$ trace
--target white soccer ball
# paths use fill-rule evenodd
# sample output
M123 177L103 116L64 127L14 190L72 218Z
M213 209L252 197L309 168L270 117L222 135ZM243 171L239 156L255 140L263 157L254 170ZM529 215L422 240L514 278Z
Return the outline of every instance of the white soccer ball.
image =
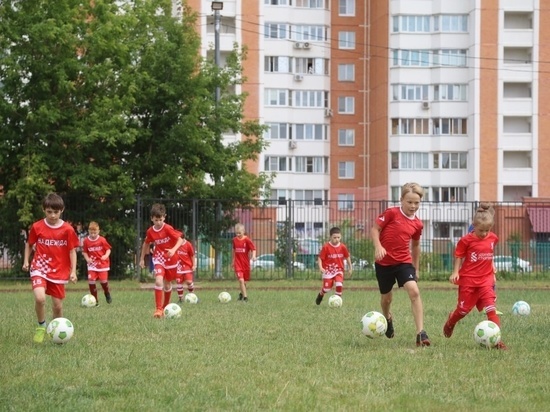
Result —
M363 334L369 338L374 338L379 337L384 335L387 329L387 321L383 314L376 311L370 311L364 315L361 321L362 323L362 330Z
M476 325L474 332L474 339L476 343L483 347L488 348L493 348L500 342L501 338L501 332L499 326L495 323L488 320L484 320Z
M81 306L84 307L89 308L94 307L97 305L97 301L95 297L91 294L87 294L83 296L81 300Z
M231 296L228 292L224 291L225 292L221 292L218 296L218 300L222 303L227 303L231 301Z
M342 306L343 302L341 296L337 295L331 295L328 301L328 306L331 308L339 308Z
M60 317L52 320L48 325L46 331L47 335L51 338L54 343L61 344L65 343L71 339L74 333L74 328L73 323L69 320L65 318Z
M530 306L527 302L523 301L518 301L513 305L512 310L512 314L516 315L525 316L529 315L530 313Z
M164 309L164 314L165 318L169 319L173 319L180 318L182 313L182 309L181 308L178 304L174 303L169 303Z
M185 302L191 304L197 304L199 300L197 295L193 293L188 293L185 297Z

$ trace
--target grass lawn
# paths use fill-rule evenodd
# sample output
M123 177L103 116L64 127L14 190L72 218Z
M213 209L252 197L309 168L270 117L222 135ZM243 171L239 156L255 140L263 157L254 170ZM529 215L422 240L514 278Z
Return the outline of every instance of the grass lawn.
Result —
M314 303L321 281L291 281L253 282L249 284L250 303L237 302L236 281L199 282L196 292L201 301L196 305L183 304L183 317L175 320L153 319L153 292L150 286L128 281L112 283L113 304L107 305L100 291L100 307L87 309L80 307L80 299L87 291L87 283L68 286L63 314L75 324L75 336L66 345L56 345L49 341L37 346L32 341L36 321L30 283L0 283L0 308L2 315L0 342L2 381L0 385L0 411L282 411L545 411L550 403L548 380L550 372L549 348L550 290L547 283L499 282L497 307L502 311L502 335L509 351L487 350L475 345L472 335L475 325L486 317L474 311L457 325L451 339L443 338L442 327L448 313L456 305L456 290L448 284L433 282L420 283L425 312L425 326L433 342L430 348L417 348L409 300L404 291L396 291L394 297L395 339L369 339L361 334L361 318L368 310L379 310L379 296L375 282L346 282L342 309L330 309L326 298L319 307ZM518 300L526 300L531 306L531 316L522 317L511 315L512 304ZM223 290L229 291L234 299L228 304L219 303L216 296ZM51 301L47 300L47 313L51 321Z

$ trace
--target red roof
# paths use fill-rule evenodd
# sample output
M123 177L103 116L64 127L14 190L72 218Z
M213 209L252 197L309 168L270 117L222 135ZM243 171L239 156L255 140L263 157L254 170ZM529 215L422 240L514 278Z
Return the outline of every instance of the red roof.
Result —
M529 207L527 209L528 213L533 229L534 233L550 233L550 208L544 207Z

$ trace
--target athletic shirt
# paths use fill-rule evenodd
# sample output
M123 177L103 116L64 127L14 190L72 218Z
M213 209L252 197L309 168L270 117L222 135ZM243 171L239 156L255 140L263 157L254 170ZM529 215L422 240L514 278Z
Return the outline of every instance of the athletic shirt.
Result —
M179 260L177 252L171 257L166 257L166 251L174 247L183 233L175 229L170 225L164 222L162 226L159 230L152 226L147 230L145 241L147 243L154 243L154 248L152 260L154 265L160 265L167 269L176 268Z
M101 258L107 251L111 249L111 246L108 242L103 236L99 235L96 239L92 239L88 236L84 238L83 245L83 252L87 254L91 261L87 266L88 270L93 271L101 272L102 271L110 271L110 257L103 261Z
M30 267L30 272L31 276L40 276L54 283L64 284L68 283L71 270L70 251L79 246L79 240L74 228L69 224L61 220L59 225L55 227L49 225L45 219L33 223L28 238L28 244L35 247L32 261Z
M232 242L233 246L234 264L234 270L238 272L241 271L246 271L250 270L250 263L249 252L257 249L251 239L245 236L241 239L237 238L239 237L234 237Z
M331 244L333 243L327 242L321 249L319 253L319 258L321 259L323 268L324 268L323 278L331 278L339 274L343 274L344 270L344 260L349 257L349 252L347 248L344 244L340 242L336 245Z
M378 216L376 222L382 230L380 232L380 242L387 252L383 259L376 262L379 264L385 266L395 265L403 263L412 263L412 259L410 245L410 240L419 240L421 236L423 228L423 223L416 215L409 217L402 212L401 207L390 207Z
M496 234L490 231L484 239L479 238L474 232L464 235L458 242L455 251L455 257L464 259L459 270L459 277L457 284L463 286L473 286L478 287L494 285L493 259L494 255L494 249L499 240Z
M194 265L194 249L191 243L184 239L184 242L178 249L176 253L178 257L178 273L187 273L192 272L192 268Z

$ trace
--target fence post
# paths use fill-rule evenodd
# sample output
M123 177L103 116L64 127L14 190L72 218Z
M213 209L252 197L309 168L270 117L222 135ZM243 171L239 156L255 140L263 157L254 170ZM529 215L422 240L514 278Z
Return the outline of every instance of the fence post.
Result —
M286 253L287 257L286 262L287 262L286 269L286 275L288 279L293 278L294 264L294 257L295 251L293 247L293 230L292 226L293 218L292 214L294 209L293 200L287 198L286 202L287 208L287 214L286 212L287 219L285 223L287 227L286 234Z
M141 237L142 231L142 200L140 195L138 194L136 198L136 234L135 257L134 265L135 269L134 274L136 279L141 280L141 268L139 264L141 257L141 245L142 241Z

